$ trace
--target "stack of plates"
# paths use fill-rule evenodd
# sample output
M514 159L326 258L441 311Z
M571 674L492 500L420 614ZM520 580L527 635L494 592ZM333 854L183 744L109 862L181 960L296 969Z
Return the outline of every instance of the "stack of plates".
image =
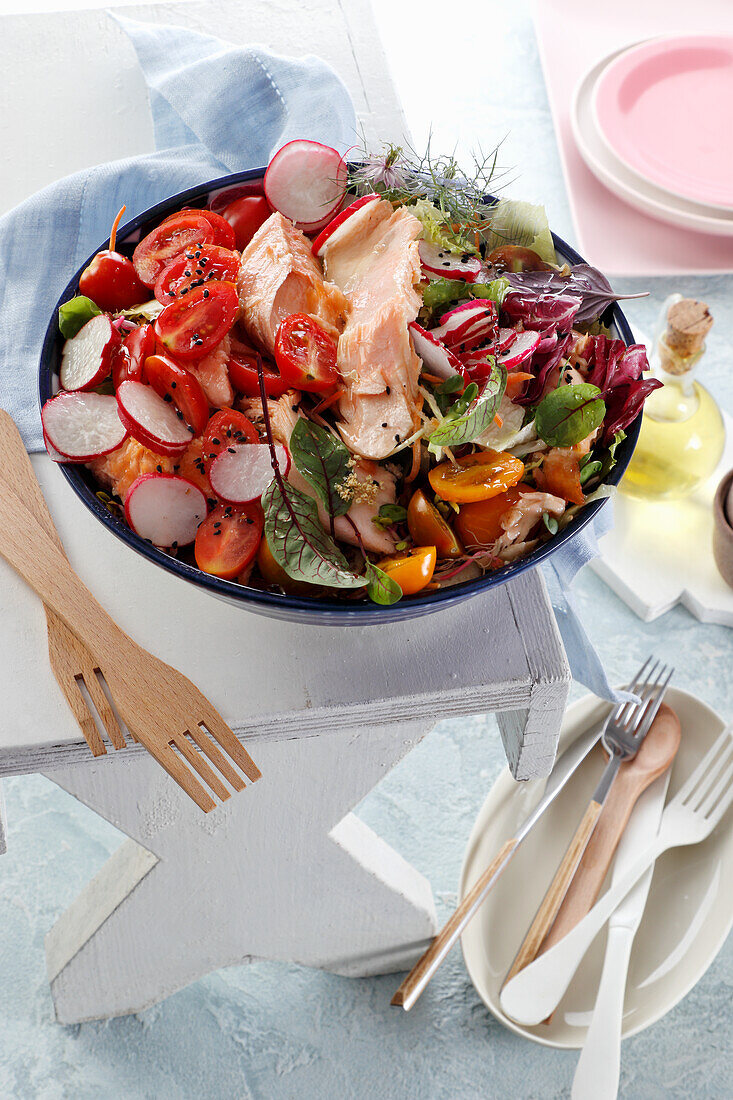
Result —
M689 36L657 39L612 53L594 66L578 84L572 105L571 120L577 148L593 174L609 189L632 206L663 221L720 236L733 236L733 37Z

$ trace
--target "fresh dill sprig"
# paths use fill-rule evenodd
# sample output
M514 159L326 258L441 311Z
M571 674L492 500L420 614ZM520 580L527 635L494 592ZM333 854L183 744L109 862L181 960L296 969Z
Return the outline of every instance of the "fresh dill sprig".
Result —
M420 198L427 199L439 209L445 220L459 234L481 228L487 220L488 212L484 197L506 172L498 167L499 144L486 155L480 148L471 153L472 164L462 167L453 154L435 155L432 151L432 132L424 153L419 154L408 144L400 146L385 144L379 154L361 153L359 165L349 169L349 183L363 193L376 193L396 204L408 205Z

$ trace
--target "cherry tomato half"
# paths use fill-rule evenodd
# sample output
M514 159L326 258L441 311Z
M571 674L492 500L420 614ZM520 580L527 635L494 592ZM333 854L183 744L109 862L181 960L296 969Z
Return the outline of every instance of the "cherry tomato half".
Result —
M197 530L194 549L196 562L200 569L207 573L226 579L234 579L254 560L262 537L263 527L263 512L258 504L220 505L209 513Z
M155 283L154 293L157 300L166 306L174 299L183 297L193 289L213 280L220 281L235 282L239 267L239 257L229 249L214 245L206 245L194 250L188 249L174 259L162 270Z
M259 228L271 216L272 210L264 196L247 196L236 199L223 210L222 215L232 228L236 241L236 246L240 251L245 248Z
M325 394L331 393L341 379L336 366L337 348L336 343L329 333L314 319L302 313L288 315L280 324L275 337L275 359L282 377L289 385L304 391Z
M232 338L232 351L227 366L230 382L236 391L247 396L260 397L259 382L257 368L257 351ZM290 388L288 384L265 358L262 359L263 375L266 394L270 397L277 398L281 396Z
M163 221L168 222L183 214L193 214L205 218L211 225L215 235L212 243L217 246L221 246L228 249L233 249L236 245L235 234L229 223L219 214L211 210L198 208L184 208L169 216Z
M399 584L404 595L411 595L420 591L431 581L437 560L436 546L422 546L382 559L376 563L379 568L388 574L390 578Z
M205 468L207 476L211 465L220 452L227 447L239 444L260 442L259 436L256 429L249 419L241 412L231 409L217 411L209 420L204 434L203 449L203 455Z
M410 534L416 546L435 545L438 559L462 557L463 549L456 535L440 513L427 498L422 490L418 489L413 494L407 507L407 522Z
M229 282L213 281L204 286L193 289L185 297L177 299L163 309L154 323L156 336L172 355L185 360L202 359L222 340L233 324L238 307L238 298L235 286Z
M463 541L467 551L489 548L505 532L500 523L503 516L516 505L523 493L534 491L531 486L520 483L506 491L490 498L462 505L455 521L455 526Z
M155 334L152 324L146 324L137 328L126 337L115 353L112 364L112 377L115 390L125 380L142 381L144 360L155 352Z
M139 242L133 253L133 263L138 277L148 287L153 287L161 271L181 252L189 246L209 244L213 243L215 235L214 229L206 218L198 214L180 214L163 222Z
M297 581L290 577L274 558L266 537L262 537L257 554L257 564L260 572L267 585L279 587L288 594L308 596L314 596L321 591L320 586Z
M180 418L192 428L194 436L200 435L208 423L209 415L209 406L200 383L190 372L166 356L155 354L145 359L143 370L144 378L157 394L174 405Z
M105 250L98 253L82 273L79 280L79 292L94 301L102 311L113 312L131 307L145 302L149 296L147 289L141 281L131 260L118 252Z
M457 466L447 460L431 470L428 475L431 486L437 495L444 500L463 503L487 499L504 492L520 481L524 471L524 464L517 458L507 452L499 452L487 449L456 459Z
M551 270L551 266L544 261L535 251L526 247L515 245L504 245L496 248L488 255L487 261L496 267L498 272L509 271L516 273L524 271Z

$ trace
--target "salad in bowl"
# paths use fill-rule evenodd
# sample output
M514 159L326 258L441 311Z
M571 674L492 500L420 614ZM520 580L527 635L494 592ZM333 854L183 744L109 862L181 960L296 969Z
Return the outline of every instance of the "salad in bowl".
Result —
M42 422L48 452L106 523L148 556L199 583L273 613L278 606L381 611L403 601L423 610L464 597L541 559L592 515L630 457L634 425L656 380L645 378L645 349L631 343L609 282L551 235L542 208L486 196L480 182L458 178L452 161L422 171L396 150L352 164L319 143L299 139L276 153L266 170L210 184L153 209L117 233L120 211L107 248L97 253L67 288L47 334L41 369Z

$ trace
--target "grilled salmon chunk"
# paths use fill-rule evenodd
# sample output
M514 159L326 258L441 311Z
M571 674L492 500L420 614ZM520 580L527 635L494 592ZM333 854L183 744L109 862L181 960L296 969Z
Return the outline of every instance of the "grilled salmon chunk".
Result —
M242 253L237 283L240 307L240 319L249 336L262 349L272 355L278 326L284 318L294 313L304 313L313 317L335 336L341 331L348 306L347 299L338 287L324 280L319 261L312 255L310 243L301 231L279 213L274 213L260 228Z
M368 459L383 459L419 426L418 383L421 363L413 348L407 325L416 318L422 300L416 286L422 275L417 243L423 226L406 208L396 210L384 199L367 204L344 223L324 246L325 273L348 296L350 307L344 330L339 338L337 364L346 388L338 407L343 421L338 427L349 449Z

